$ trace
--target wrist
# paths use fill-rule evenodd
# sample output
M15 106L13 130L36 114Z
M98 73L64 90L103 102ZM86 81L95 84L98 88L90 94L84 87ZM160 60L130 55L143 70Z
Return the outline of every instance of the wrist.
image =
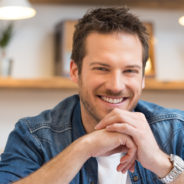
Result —
M159 156L157 156L155 163L155 168L154 166L152 172L154 172L159 178L163 178L164 177L172 170L173 166L172 161L171 163L169 155L166 154L162 152L161 153Z
M93 151L92 142L91 144L92 140L88 137L88 133L87 135L85 135L81 137L76 141L78 141L78 145L77 145L80 150L81 153L81 149L83 153L82 153L84 158L87 160L92 157L92 149Z

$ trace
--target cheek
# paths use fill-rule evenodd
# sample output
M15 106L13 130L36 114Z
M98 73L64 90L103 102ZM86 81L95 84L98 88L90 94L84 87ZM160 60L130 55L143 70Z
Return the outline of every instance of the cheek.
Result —
M87 74L85 77L84 75L81 81L80 79L80 82L79 89L84 93L82 94L86 96L88 93L88 95L93 91L94 91L97 85L95 84L97 84L97 80L94 80L96 79L92 77L88 77Z
M131 90L136 94L134 95L138 94L139 95L142 91L142 79L136 79L128 81L128 85Z
M86 79L86 83L89 87L89 88L93 90L100 87L100 85L101 87L103 83L104 85L104 78L93 75L87 78Z

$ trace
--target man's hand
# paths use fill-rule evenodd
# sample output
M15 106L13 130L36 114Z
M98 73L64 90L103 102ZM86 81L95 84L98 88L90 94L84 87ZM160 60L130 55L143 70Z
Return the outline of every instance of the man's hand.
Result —
M127 135L115 132L107 132L109 131L102 129L104 130L101 130L95 131L80 138L84 140L83 141L87 142L87 146L86 149L89 150L89 157L107 156L116 153L120 152L121 153L127 153L121 158L120 163L117 168L118 171L124 172L128 170L132 172L134 171L134 167L135 163L136 155L137 148L135 144L132 139L128 136Z
M98 129L102 129L104 128L110 132L118 132L131 137L135 143L137 147L137 160L141 163L143 167L150 170L156 174L160 177L164 177L170 170L172 166L169 160L169 156L162 152L159 147L155 139L147 121L145 117L142 113L125 111L126 110L115 109L105 116L95 128Z

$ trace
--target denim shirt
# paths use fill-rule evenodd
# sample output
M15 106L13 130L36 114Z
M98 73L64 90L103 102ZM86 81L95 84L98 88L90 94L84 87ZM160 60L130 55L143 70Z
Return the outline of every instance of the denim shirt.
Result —
M0 165L0 184L7 184L25 177L40 168L40 167L58 154L76 139L82 136L86 133L82 124L79 98L78 94L68 98L61 102L54 108L43 112L37 116L21 119L16 125L14 130L10 134L4 152L1 156ZM160 147L165 153L178 155L184 159L184 113L183 111L167 109L154 104L143 101L139 101L135 109L136 112L142 112L145 116ZM69 184L97 184L98 178L97 174L98 170L97 162L95 158L89 158L81 169ZM136 166L134 174L129 172L132 184L161 184L161 183L156 175L150 171L142 167L140 163L136 161Z

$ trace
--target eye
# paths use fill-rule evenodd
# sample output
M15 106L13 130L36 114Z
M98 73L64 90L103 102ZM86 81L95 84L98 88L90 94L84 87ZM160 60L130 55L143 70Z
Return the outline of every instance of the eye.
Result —
M94 67L93 70L102 71L108 71L108 69L104 67Z
M125 73L139 73L139 71L134 69L128 69L123 72Z
M130 73L137 73L138 71L134 69L128 69L126 70L125 71L125 72Z

